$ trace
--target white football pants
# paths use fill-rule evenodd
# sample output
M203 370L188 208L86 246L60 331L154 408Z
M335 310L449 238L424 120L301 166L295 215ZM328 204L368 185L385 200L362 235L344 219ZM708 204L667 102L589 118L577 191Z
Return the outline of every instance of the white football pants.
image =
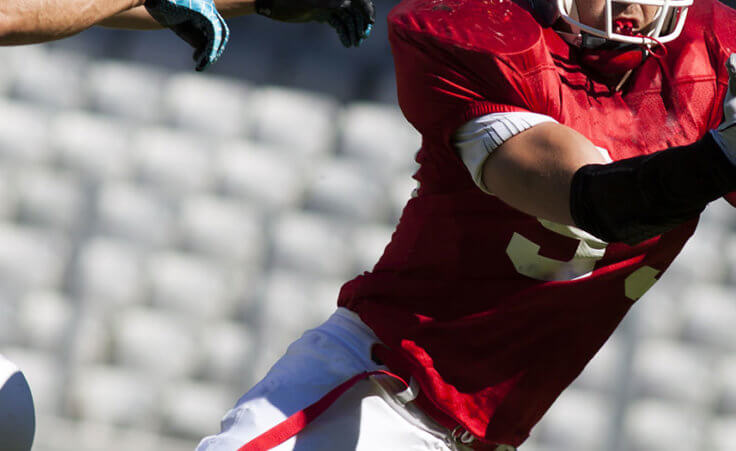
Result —
M371 346L378 341L373 332L351 311L340 307L324 324L307 332L299 339L290 345L286 353L271 369L265 377L243 396L222 420L220 434L202 439L196 451L235 451L246 443L284 420L294 413L309 406L344 381L361 372L386 368L371 361ZM406 390L397 398L396 394L402 390L401 384L389 377L380 376L360 381L346 392L331 406L296 436L275 448L280 451L291 450L303 451L324 450L336 451L359 450L371 451L392 450L460 450L450 437L450 432L413 407L412 403L404 405L399 399L413 398L412 389Z

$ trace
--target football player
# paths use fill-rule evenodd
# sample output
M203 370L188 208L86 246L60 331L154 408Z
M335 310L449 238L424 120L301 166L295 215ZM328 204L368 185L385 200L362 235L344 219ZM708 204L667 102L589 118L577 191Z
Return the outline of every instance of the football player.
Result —
M706 204L736 189L736 46L736 12L714 0L469 0L405 0L389 15L389 34L396 67L399 103L406 117L422 135L416 195L408 203L391 241L375 268L342 286L336 314L294 343L261 382L243 396L223 420L221 434L203 439L199 451L278 449L512 449L522 444L553 401L580 373L633 305L662 275L693 232Z

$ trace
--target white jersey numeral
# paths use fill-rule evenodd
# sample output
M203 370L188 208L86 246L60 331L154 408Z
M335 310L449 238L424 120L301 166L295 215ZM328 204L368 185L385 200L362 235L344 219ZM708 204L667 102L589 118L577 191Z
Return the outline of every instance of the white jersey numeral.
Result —
M578 245L574 255L570 260L564 261L540 255L541 246L515 231L505 251L519 274L539 280L552 281L573 280L587 277L591 275L596 263L604 256L607 243L584 231L577 228L556 223L538 218L542 226L551 231L578 241ZM654 285L661 271L649 266L644 266L639 268L627 277L624 282L624 293L627 298L636 301L649 289ZM608 153L604 148L597 147L607 161L612 161Z
M596 262L602 258L605 253L607 243L575 227L563 225L542 219L538 219L542 226L554 232L578 241L578 246L574 256L569 260L565 261L543 256L539 254L541 247L519 233L514 233L507 247L506 252L518 272L534 279L550 281L557 280L571 280L589 276L592 272Z

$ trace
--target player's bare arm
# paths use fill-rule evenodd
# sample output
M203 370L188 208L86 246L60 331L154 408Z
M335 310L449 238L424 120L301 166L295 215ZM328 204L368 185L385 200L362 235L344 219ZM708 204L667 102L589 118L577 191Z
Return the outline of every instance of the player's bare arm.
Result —
M61 39L78 33L106 18L121 12L144 4L144 0L111 0L107 1L93 0L71 0L62 2L53 0L10 0L0 2L0 45L17 45L37 43Z
M169 28L194 48L194 58L197 70L203 70L218 59L224 50L229 36L229 29L211 0L72 0L61 2L50 0L9 0L0 3L0 45L16 45L33 44L61 39L78 33L108 18L132 8L145 9L148 20L158 23L160 27Z
M97 25L114 28L149 30L159 29L163 26L157 22L146 10L144 6L139 6L121 12L111 17L107 17L100 21ZM215 2L217 9L223 17L229 19L249 15L255 13L255 0L219 0Z
M573 176L577 170L586 165L606 162L601 154L589 140L575 130L563 125L549 122L537 125L509 139L489 156L483 168L483 181L488 190L510 205L528 214L568 225L574 225L570 210L570 189Z

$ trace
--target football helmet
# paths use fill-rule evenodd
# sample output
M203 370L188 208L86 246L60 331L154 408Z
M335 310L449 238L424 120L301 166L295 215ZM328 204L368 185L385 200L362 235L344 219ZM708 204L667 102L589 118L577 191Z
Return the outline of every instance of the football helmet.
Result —
M568 43L580 49L581 63L599 73L617 77L639 66L652 51L653 46L670 42L679 36L686 20L688 7L692 5L693 0L605 0L604 8L605 30L581 22L578 7L577 0L531 0L535 9L545 24L550 26L561 20L568 25L569 30L556 29L557 33ZM659 7L652 22L641 30L636 30L631 20L614 17L614 4L624 5L633 4Z
M681 32L686 19L688 7L693 4L693 0L605 0L605 29L600 29L580 22L578 7L576 0L533 0L534 5L549 25L560 19L569 25L571 32L559 31L560 35L568 42L582 48L597 48L611 43L634 44L649 46L659 43L667 43L677 38ZM627 21L617 21L613 14L614 4L637 4L649 6L657 6L658 10L652 23L635 34Z

